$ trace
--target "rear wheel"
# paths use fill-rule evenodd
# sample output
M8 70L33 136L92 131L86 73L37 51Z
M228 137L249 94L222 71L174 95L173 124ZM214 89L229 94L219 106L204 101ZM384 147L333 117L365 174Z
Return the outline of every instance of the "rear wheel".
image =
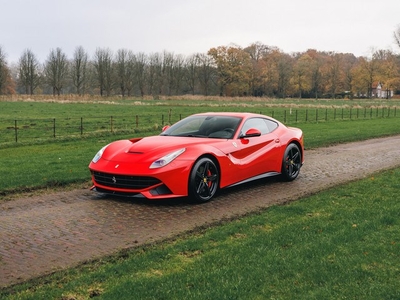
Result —
M283 179L287 181L291 181L295 179L296 179L299 174L302 162L302 158L300 149L299 148L296 144L291 143L287 147L285 151L282 163L282 169L281 171Z
M197 202L201 202L201 203L209 201L215 194L217 192L220 178L218 169L214 162L209 158L203 157L196 162L192 168L189 180L189 196L193 198Z

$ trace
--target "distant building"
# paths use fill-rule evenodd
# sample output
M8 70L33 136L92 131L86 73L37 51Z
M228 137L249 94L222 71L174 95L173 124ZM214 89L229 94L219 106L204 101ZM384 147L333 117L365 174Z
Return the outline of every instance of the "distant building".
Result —
M385 88L383 84L379 82L375 82L372 86L371 97L374 98L388 99L393 97L394 93L394 91L390 89Z

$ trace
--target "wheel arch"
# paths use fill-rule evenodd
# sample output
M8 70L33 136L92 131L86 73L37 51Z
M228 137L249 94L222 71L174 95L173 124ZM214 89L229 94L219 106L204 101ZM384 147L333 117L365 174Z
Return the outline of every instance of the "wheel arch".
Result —
M303 149L301 145L302 144L297 142L299 141L293 140L286 144L286 146L282 158L281 173L280 177L285 181L292 181L297 178L300 172L300 169L303 163ZM291 149L296 148L297 148L298 153L300 153L300 160L296 162L297 158L294 158L294 156L290 156L294 153L291 153Z
M199 156L193 163L192 167L191 167L187 184L188 190L188 196L195 201L199 203L203 203L211 200L220 189L220 179L221 171L219 163L217 158L210 154L206 153ZM203 167L202 174L200 177L197 172L202 165ZM210 168L215 170L211 172L217 172L216 177L210 173ZM209 162L212 167L208 166L206 168L204 164Z
M219 175L221 178L221 167L219 161L216 156L210 153L205 153L196 158L193 162L191 169L192 169L194 165L195 165L197 161L203 158L208 158L212 160L215 164L218 169ZM221 185L221 180L219 180L218 186L219 190ZM190 182L190 175L188 178L188 185Z
M297 140L293 140L288 143L287 144L287 145L285 149L286 151L286 149L290 144L294 144L297 145L297 146L300 150L302 161L304 160L304 149L300 142Z

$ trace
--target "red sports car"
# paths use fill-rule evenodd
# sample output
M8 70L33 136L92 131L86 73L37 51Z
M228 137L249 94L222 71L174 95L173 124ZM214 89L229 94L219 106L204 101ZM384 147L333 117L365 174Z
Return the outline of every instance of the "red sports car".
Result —
M303 133L300 129L289 127L270 117L258 114L246 113L202 113L189 116L171 126L166 126L160 135L113 142L101 149L95 156L89 166L92 175L93 189L99 192L127 196L141 196L150 199L161 199L188 196L199 202L209 201L219 189L270 176L279 175L285 180L290 181L296 178L304 161Z

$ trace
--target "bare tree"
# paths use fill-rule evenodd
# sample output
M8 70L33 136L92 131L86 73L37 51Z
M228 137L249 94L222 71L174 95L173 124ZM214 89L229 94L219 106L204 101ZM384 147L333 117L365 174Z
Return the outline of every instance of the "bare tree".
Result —
M199 61L198 56L199 55L192 55L188 57L187 57L184 63L184 80L190 91L193 96L195 94L195 90L197 79L197 70Z
M394 35L395 42L400 48L400 25L398 25L396 31L395 30Z
M216 68L215 68L213 63L213 59L211 56L204 54L198 54L197 58L199 63L198 64L198 76L201 87L205 96L209 95L211 90L211 86L213 83L213 79L215 85L216 81Z
M175 94L181 94L182 90L182 84L184 76L184 64L185 60L184 56L180 55L176 55L173 64L173 68L174 86Z
M88 55L82 46L79 46L75 49L73 59L71 63L70 75L74 86L75 86L77 94L80 95L85 94L87 88L88 80Z
M169 97L172 93L172 91L174 84L174 71L173 67L175 58L174 54L169 52L164 51L163 55L162 70L162 80L166 82L166 86L167 90L166 93Z
M121 49L117 51L116 60L116 65L117 85L119 86L121 94L124 97L127 92L129 97L130 96L135 83L134 72L135 57L131 50Z
M137 82L141 97L145 96L144 95L146 79L146 78L147 56L143 53L138 53L136 56L135 62L135 66L134 70L136 82Z
M163 53L162 72L162 88L167 89L161 92L169 96L173 94L181 94L181 89L183 74L183 64L184 60L182 55L175 55L172 53L164 51Z
M105 94L109 97L113 88L113 77L114 69L113 71L112 53L110 49L103 49L99 48L95 50L94 64L95 70L95 74L100 91L100 95L102 96Z
M127 64L127 69L128 67L127 74L127 79L126 87L128 95L129 96L131 96L134 89L136 85L136 56L132 51L128 51Z
M44 71L45 79L46 83L51 86L53 91L53 95L60 95L64 86L65 85L68 73L68 62L66 54L62 52L61 48L57 48L51 50L46 62L45 63Z
M24 87L26 94L34 94L35 89L39 86L40 82L40 68L39 63L34 53L29 49L24 51L19 60L19 69L18 80L20 85Z
M149 92L153 97L155 99L159 99L160 94L162 90L162 72L163 64L162 57L160 53L155 53L151 55L150 55L149 59L148 78L148 84Z

